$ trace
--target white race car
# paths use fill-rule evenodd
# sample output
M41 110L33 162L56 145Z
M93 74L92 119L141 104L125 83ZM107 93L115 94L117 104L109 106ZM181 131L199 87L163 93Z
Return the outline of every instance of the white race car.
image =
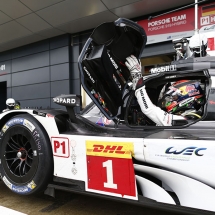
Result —
M129 91L129 72L124 65L124 59L131 54L140 57L146 42L146 36L144 30L134 22L126 19L119 19L114 22L106 23L96 28L86 43L79 58L79 66L82 84L84 88L105 118L113 121L115 126L99 126L87 116L87 111L80 115L75 113L74 108L81 105L81 97L77 95L61 95L52 100L58 104L65 106L68 111L58 110L38 110L24 109L7 111L0 114L0 171L1 179L12 192L22 195L29 195L44 191L49 195L54 196L56 189L79 193L96 195L113 199L126 201L164 210L170 210L201 214L215 212L215 173L214 169L215 161L215 100L214 57L209 57L194 59L189 59L179 62L175 62L175 71L162 70L145 78L147 88L152 101L156 100L163 85L168 81L174 81L182 78L200 80L205 93L204 109L201 117L195 117L182 121L177 121L170 127L157 126L142 114L133 93Z

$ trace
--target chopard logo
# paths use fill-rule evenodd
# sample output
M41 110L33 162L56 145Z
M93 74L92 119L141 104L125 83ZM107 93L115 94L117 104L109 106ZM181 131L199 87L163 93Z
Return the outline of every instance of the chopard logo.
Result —
M53 101L59 103L72 104L76 103L76 99L66 98L53 98Z
M87 67L83 67L83 68L92 82L93 83L95 83L95 81L89 72L86 68Z
M146 109L148 109L148 106L144 96L144 94L142 90L142 88L140 91L143 103Z
M205 155L201 153L204 153L200 151L202 151L208 149L206 148L190 147L187 147L179 151L175 150L174 147L170 147L166 149L165 154L183 155L191 155L195 154L197 156L201 156Z

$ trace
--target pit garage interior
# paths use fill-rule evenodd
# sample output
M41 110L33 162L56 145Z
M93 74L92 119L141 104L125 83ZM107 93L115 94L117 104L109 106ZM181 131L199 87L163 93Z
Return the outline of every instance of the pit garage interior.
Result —
M0 0L0 90L0 111L5 108L5 102L6 98L11 97L21 102L21 107L42 108L62 108L52 102L52 98L60 94L75 94L82 95L82 108L86 105L88 101L86 96L81 87L77 61L81 50L85 42L95 27L104 22L114 21L120 17L127 18L136 21L146 19L150 16L155 16L182 7L195 3L195 0L182 0L178 1L162 0L92 0L88 1L84 0ZM168 41L159 43L147 45L141 59L144 72L148 72L151 67L172 61L174 57L174 51L171 41Z

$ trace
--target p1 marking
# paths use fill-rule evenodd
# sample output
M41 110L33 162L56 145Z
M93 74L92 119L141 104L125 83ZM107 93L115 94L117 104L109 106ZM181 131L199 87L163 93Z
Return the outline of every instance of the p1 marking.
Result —
M68 138L60 137L52 137L51 140L53 151L53 155L59 157L63 157L68 158L70 155L69 144L69 140Z

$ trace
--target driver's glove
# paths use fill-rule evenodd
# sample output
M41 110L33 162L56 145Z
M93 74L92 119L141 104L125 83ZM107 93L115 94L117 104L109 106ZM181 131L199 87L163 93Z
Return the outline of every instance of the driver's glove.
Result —
M137 58L133 55L132 55L128 57L127 56L125 64L129 70L132 78L132 79L133 86L132 87L134 91L136 89L136 85L138 81L142 76L141 69L141 62L139 62Z

